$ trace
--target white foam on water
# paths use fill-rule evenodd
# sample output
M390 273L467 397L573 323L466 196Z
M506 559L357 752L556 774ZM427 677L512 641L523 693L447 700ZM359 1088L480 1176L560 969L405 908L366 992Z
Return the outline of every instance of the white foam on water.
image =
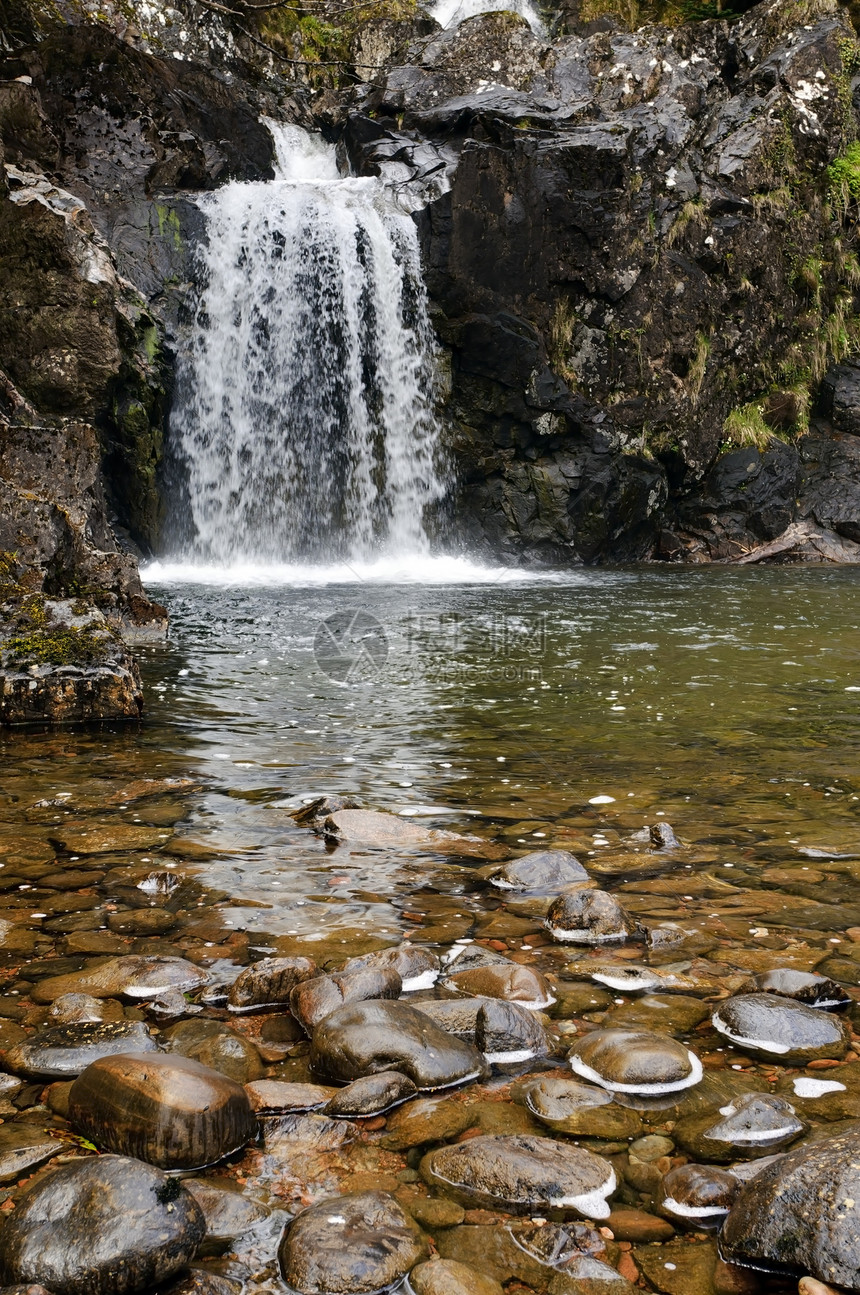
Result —
M533 1049L523 1049L525 1050L494 1053L485 1053L484 1055L488 1063L495 1064L508 1064L525 1062L533 1058L536 1054Z
M742 1048L750 1048L773 1053L777 1055L788 1053L791 1049L791 1045L770 1040L753 1039L735 1033L729 1029L719 1017L717 1013L713 1014L712 1023L719 1032L731 1042Z
M402 983L402 992L412 992L429 989L433 987L440 974L437 970L429 969L419 975L405 979Z
M663 1208L680 1217L691 1218L704 1218L728 1214L729 1206L691 1206L678 1201L670 1197L664 1199L661 1204Z
M366 560L349 560L320 564L237 559L221 561L209 561L192 557L155 559L142 565L141 574L146 583L163 585L186 584L219 587L323 587L335 585L530 585L540 583L578 585L590 583L588 577L580 573L484 565L462 556L416 554L403 556L386 555Z
M794 1078L793 1083L794 1091L797 1096L804 1098L817 1098L831 1092L846 1091L846 1086L838 1081L816 1079L809 1077L802 1076Z
M700 1082L703 1076L703 1066L696 1054L689 1050L687 1054L691 1065L690 1075L681 1080L663 1084L624 1084L608 1081L595 1070L584 1063L576 1055L568 1057L573 1072L605 1089L616 1092L652 1096L658 1096L686 1089Z
M603 1184L589 1192L573 1196L551 1198L549 1204L555 1208L572 1208L576 1210L586 1218L599 1219L607 1218L611 1212L606 1197L610 1196L615 1190L617 1185L617 1178L614 1170L610 1168L609 1175Z

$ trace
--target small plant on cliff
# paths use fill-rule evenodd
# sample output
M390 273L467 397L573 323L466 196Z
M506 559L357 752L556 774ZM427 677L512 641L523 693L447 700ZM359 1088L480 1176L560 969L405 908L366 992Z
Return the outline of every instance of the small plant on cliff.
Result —
M855 208L860 199L860 140L849 145L845 152L831 163L827 171L831 203L843 220L851 208Z
M666 240L668 246L674 246L681 239L688 228L692 225L706 225L707 217L701 198L685 202L681 210L668 232Z
M763 405L752 402L732 410L725 421L723 430L727 447L733 448L751 446L761 451L765 449L773 437L773 433L764 420Z
M561 298L557 302L550 321L549 334L549 355L552 366L556 373L566 381L569 386L575 387L579 376L570 366L569 361L573 336L577 321L575 312L568 299Z
M696 348L690 361L687 376L688 389L691 399L694 404L698 402L706 371L711 347L710 338L700 332L696 339Z

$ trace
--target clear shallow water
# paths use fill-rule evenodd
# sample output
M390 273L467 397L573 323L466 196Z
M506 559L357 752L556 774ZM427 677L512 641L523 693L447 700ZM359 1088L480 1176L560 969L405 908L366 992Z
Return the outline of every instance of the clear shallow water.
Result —
M144 724L44 736L10 732L0 738L7 794L6 820L39 837L32 805L59 795L87 822L140 822L137 808L99 808L99 794L134 777L188 776L203 788L175 801L180 835L210 847L212 859L182 865L228 895L224 931L246 928L260 944L287 950L305 941L347 944L346 952L410 932L433 943L466 936L490 921L497 902L472 883L470 864L433 855L328 845L290 819L288 811L322 794L343 794L434 826L477 832L520 852L553 843L570 847L588 863L630 857L632 833L663 816L691 849L682 859L658 861L652 872L733 867L732 882L758 889L763 866L826 867L836 895L851 898L835 879L851 862L822 863L804 850L860 855L858 572L848 569L579 571L550 580L507 574L420 585L319 579L289 586L267 576L214 586L188 582L188 571L151 570L149 590L171 608L171 642L146 657L147 712ZM654 913L707 919L715 905L682 900L683 888L653 901ZM793 898L779 920L799 933L834 921ZM756 947L747 910L739 923L723 925L729 939Z

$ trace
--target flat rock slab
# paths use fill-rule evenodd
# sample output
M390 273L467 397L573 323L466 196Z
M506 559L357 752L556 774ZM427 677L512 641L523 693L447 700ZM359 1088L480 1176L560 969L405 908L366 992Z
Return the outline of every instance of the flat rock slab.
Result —
M76 829L68 827L55 831L49 839L59 848L71 854L83 856L118 853L131 850L147 850L159 848L167 842L172 834L169 830L163 828L141 825L114 823L109 825Z
M151 1166L115 1155L74 1161L37 1177L17 1198L15 1211L4 1220L0 1237L0 1283L40 1283L56 1295L126 1295L166 1279L183 1268L194 1255L206 1232L204 1217L196 1202L177 1182Z
M381 1192L351 1194L322 1201L298 1216L286 1229L279 1248L281 1270L288 1285L300 1295L368 1295L394 1287L427 1253L426 1244L418 1227L391 1195Z
M508 853L506 848L480 837L424 827L408 819L384 812L355 809L343 809L326 817L323 827L324 833L341 841L388 848L407 848L429 852L492 860L505 858Z

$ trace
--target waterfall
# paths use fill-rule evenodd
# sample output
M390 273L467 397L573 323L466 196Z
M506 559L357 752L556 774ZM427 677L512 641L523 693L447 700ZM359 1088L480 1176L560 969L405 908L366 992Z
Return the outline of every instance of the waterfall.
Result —
M171 446L186 485L184 556L203 563L359 561L384 553L419 554L427 552L426 513L444 492L434 394L435 355L414 222L396 202L392 188L379 179L341 177L333 148L298 127L270 124L278 153L275 180L265 183L231 183L199 200L206 217L206 240L199 253L200 285L189 342L178 367L176 404L171 419Z
M546 37L546 30L537 5L530 0L436 0L429 8L430 15L444 28L454 27L467 19L489 12L508 11L517 13L525 19L534 34L541 38Z

